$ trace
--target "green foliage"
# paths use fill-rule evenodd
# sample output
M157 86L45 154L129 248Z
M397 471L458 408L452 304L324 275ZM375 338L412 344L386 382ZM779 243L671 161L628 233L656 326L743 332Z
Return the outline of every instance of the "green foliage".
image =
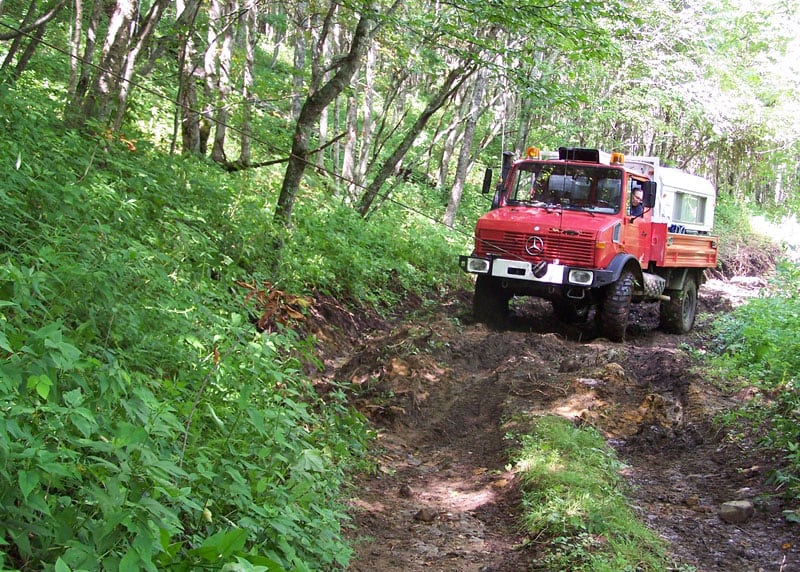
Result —
M0 164L5 182L0 192L0 466L0 567L24 570L168 570L221 569L226 565L248 570L321 570L345 567L351 554L340 533L346 518L339 496L346 473L365 453L367 435L363 418L347 407L341 391L319 397L302 371L312 361L309 344L288 328L260 335L247 317L254 312L237 280L256 280L270 264L270 230L262 199L241 190L262 181L234 177L196 159L162 157L139 140L134 151L116 138L86 137L63 129L56 119L57 109L36 85L0 93Z
M517 465L523 480L524 525L530 535L536 537L545 535L549 542L544 562L547 570L602 571L643 570L663 570L667 568L663 542L637 519L624 494L624 482L619 473L622 465L600 435L593 428L577 428L568 420L552 416L539 419L531 433L523 437Z
M409 291L421 296L437 295L462 277L456 266L456 251L451 244L453 233L445 227L432 224L430 220L417 215L394 203L383 208L366 221L351 208L331 201L302 200L296 210L292 239L287 245L282 268L289 285L297 289L313 290L383 310L392 309L408 297Z
M755 298L715 323L716 347L711 362L716 366L722 379L736 379L757 389L758 395L742 408L727 415L726 420L732 426L754 428L761 445L780 454L785 464L773 477L794 499L800 499L800 436L796 430L800 421L800 291L800 267L790 263L782 263L770 286L770 296Z

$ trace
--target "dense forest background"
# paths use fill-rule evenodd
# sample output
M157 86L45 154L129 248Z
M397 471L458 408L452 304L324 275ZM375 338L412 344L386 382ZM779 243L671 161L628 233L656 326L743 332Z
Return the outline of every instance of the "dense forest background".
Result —
M261 2L254 0L0 0L0 359L0 507L0 564L11 569L188 569L236 564L238 569L319 570L346 566L351 551L340 536L344 513L338 494L348 471L364 462L368 426L346 403L345 388L317 396L305 378L315 359L307 335L326 309L318 301L387 314L409 297L430 301L466 284L454 261L469 250L474 220L488 205L476 191L484 167L498 167L502 151L577 145L651 156L712 179L719 189L721 223L744 226L743 208L771 216L798 212L800 13L796 2L685 1L445 2Z
M313 167L335 196L366 216L392 195L392 186L411 179L437 187L446 205L445 213L431 213L452 225L459 211L465 181L475 165L495 165L504 149L519 152L532 143L544 149L569 144L663 157L677 166L713 178L721 193L763 205L796 205L797 146L798 16L794 2L650 2L468 3L455 6L439 2L271 3L242 0L217 1L2 2L3 70L9 83L26 82L36 74L60 82L61 115L66 127L84 126L134 138L140 133L162 149L208 157L231 171L280 164L284 175L274 206L274 220L288 226L308 167Z

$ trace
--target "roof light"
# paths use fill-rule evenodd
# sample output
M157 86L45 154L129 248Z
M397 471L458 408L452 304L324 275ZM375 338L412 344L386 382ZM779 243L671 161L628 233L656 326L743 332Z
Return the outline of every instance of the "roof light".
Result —
M528 147L526 151L526 154L527 158L534 159L539 159L540 157L540 149L537 147Z
M612 152L611 157L611 163L614 164L620 164L620 165L624 164L625 160L624 154L620 152Z

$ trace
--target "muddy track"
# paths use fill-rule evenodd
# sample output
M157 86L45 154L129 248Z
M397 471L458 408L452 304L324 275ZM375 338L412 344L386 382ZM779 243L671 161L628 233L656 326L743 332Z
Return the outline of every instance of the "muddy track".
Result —
M379 434L374 445L376 473L359 476L351 499L353 526L350 535L357 552L350 571L537 571L545 540L528 538L519 529L519 485L511 468L514 435L524 433L523 420L540 414L557 414L600 429L628 466L624 475L631 485L631 500L645 522L669 541L676 566L704 571L800 571L799 529L783 522L781 502L767 482L769 461L725 439L710 421L715 413L735 403L735 397L723 395L703 380L685 346L702 344L702 330L712 322L717 311L738 303L723 297L748 296L748 289L709 286L705 291L698 332L686 337L667 336L656 329L658 319L652 308L637 306L626 344L615 344L561 324L551 316L548 305L531 301L515 309L515 316L503 332L470 323L462 300L423 323L410 322L388 333L376 334L336 362L330 361L329 376L359 384L363 389L353 403L371 419ZM728 524L719 518L719 504L740 498L754 501L755 515L742 524Z

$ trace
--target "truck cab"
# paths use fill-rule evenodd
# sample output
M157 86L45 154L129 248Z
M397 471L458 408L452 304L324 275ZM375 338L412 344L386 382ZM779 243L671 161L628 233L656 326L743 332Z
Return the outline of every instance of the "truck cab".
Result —
M631 302L660 300L664 329L686 333L694 323L698 289L703 280L703 268L716 266L717 240L709 235L713 221L715 190L709 181L680 171L661 167L658 157L630 157L593 149L561 147L557 152L543 152L531 147L524 158L514 161L510 153L505 154L499 183L494 187L493 207L476 222L474 252L460 258L461 269L476 275L473 309L477 320L497 324L503 320L512 296L537 296L551 300L556 316L570 322L587 322L594 317L606 338L623 341ZM487 170L483 192L491 192L493 183L491 170ZM634 196L641 197L641 206L631 203Z

